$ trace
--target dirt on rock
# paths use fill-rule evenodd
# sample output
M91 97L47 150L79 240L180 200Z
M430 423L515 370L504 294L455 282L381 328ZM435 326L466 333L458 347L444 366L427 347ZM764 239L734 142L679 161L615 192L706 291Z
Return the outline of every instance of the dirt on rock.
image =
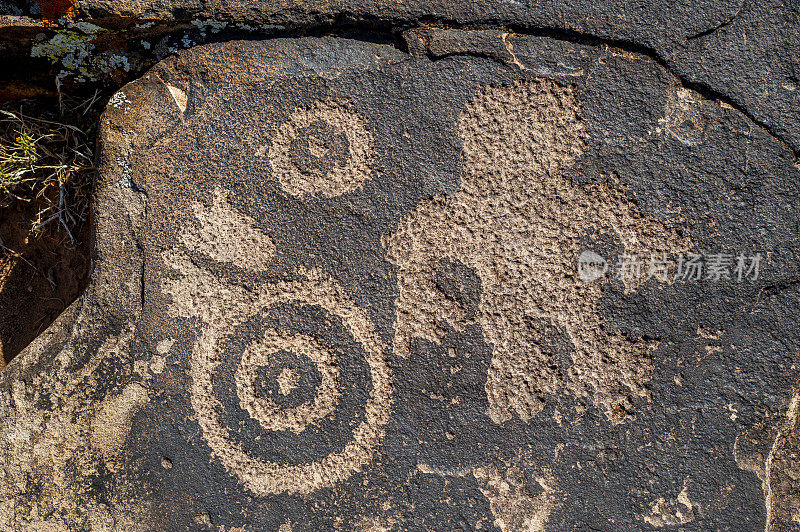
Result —
M34 203L0 208L0 293L0 367L4 366L54 321L57 316L67 308L85 288L88 279L89 265L89 237L88 224L84 223L75 235L75 242L63 231L51 229L38 236L30 235L31 221L35 219L38 207Z

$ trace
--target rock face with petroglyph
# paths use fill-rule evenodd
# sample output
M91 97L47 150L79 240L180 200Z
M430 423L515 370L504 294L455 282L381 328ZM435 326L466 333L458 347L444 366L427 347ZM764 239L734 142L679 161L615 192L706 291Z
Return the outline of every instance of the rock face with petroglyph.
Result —
M97 189L95 271L89 291L2 374L0 385L0 518L8 529L187 530L567 530L582 529L789 530L798 519L797 359L800 351L798 172L792 152L736 110L699 96L646 57L596 47L491 31L407 32L407 52L388 45L326 37L200 46L163 62L113 97L101 123L101 168ZM763 255L759 275L676 278L675 267L626 278L621 256L676 257L700 254Z

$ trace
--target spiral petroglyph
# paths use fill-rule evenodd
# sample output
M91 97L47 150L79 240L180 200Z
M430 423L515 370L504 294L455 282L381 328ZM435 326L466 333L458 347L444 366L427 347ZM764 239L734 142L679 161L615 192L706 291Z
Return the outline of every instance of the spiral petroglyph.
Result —
M293 196L301 198L312 196L334 197L357 190L370 176L372 163L373 140L362 119L346 102L333 102L317 101L310 106L296 109L278 129L272 140L268 155L270 168L284 190Z
M383 438L385 426L389 419L392 393L392 375L385 358L386 348L365 311L359 307L335 280L318 271L298 271L299 280L277 282L248 288L218 278L208 270L195 264L183 250L171 249L161 254L165 264L180 273L181 278L165 280L161 288L172 298L170 313L177 317L199 319L202 329L192 348L190 372L191 381L190 398L204 438L214 456L252 492L261 496L279 493L309 493L319 488L330 487L364 468L372 459ZM279 305L318 307L328 315L339 319L351 337L364 351L372 386L365 403L363 419L353 430L346 444L318 460L300 464L279 463L252 456L241 442L237 433L226 427L220 416L224 407L214 388L216 374L225 360L238 355L228 350L227 342L236 336L236 326ZM267 327L258 339L245 346L235 374L235 388L240 404L267 434L271 431L288 431L299 435L310 425L330 415L336 409L340 394L336 356L343 356L312 336ZM259 396L255 388L257 368L274 366L271 355L287 351L309 359L322 377L314 399L291 408L282 408L270 398ZM278 388L281 395L291 394L299 384L298 376L288 367L278 376ZM200 206L194 211L203 225L220 223L218 213L234 209L216 204L210 210ZM181 242L189 252L203 252L190 246L196 241L191 228L182 233Z

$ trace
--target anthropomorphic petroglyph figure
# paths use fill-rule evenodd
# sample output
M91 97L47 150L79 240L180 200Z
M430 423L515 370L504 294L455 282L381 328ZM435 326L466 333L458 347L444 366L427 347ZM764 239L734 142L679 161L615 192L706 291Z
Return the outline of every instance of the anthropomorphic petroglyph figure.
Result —
M414 337L440 343L446 331L445 324L457 330L476 320L494 351L486 384L490 417L499 424L516 415L525 421L540 412L547 397L559 393L593 397L612 420L621 421L628 395L647 395L644 386L651 371L648 354L656 345L648 341L634 342L604 329L598 307L602 283L583 283L576 274L581 237L592 229L614 234L628 253L675 252L688 248L688 241L656 219L640 213L634 203L620 191L601 185L577 185L563 173L582 153L584 134L579 103L571 90L550 81L526 81L507 86L484 88L467 106L460 118L460 134L463 139L464 169L460 189L450 196L437 196L420 204L388 240L388 257L398 268L399 298L397 302L394 347L399 355L410 356ZM442 260L461 263L476 272L481 286L479 311L473 318L456 298L445 297L434 279ZM571 363L567 369L555 367L552 355L541 345L542 323L563 330L572 346Z

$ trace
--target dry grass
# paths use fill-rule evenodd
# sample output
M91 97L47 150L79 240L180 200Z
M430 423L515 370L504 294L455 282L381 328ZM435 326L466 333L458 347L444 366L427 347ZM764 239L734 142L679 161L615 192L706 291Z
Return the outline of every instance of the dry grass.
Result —
M98 120L106 95L99 92L89 98L79 99L62 94L59 100L21 100L0 105L0 368L48 326L85 289L90 264L88 234L89 204L94 174L94 146Z
M37 214L30 222L30 234L35 237L47 230L62 231L66 233L71 244L75 244L74 229L87 220L93 168L93 124L88 130L82 127L83 123L91 123L96 114L92 108L96 98L64 111L63 106L54 118L42 113L35 117L21 104L17 110L0 109L0 208L10 207L16 202L33 203Z

